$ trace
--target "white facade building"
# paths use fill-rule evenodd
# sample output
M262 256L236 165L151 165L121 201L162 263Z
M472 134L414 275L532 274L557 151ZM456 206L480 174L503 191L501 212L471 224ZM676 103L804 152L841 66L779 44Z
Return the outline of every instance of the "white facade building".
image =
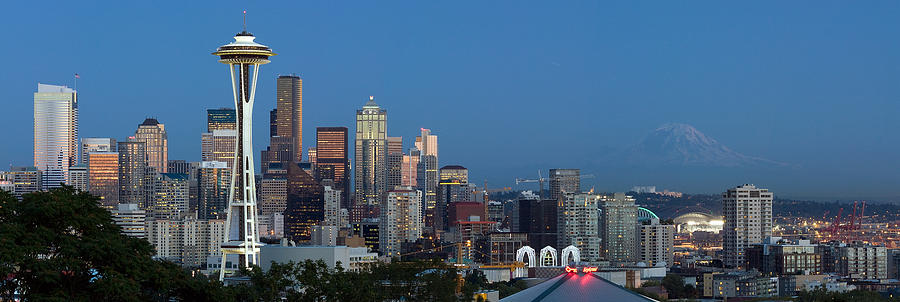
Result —
M598 204L602 198L601 195L582 193L569 193L562 195L559 202L557 220L558 242L557 246L561 248L572 245L579 249L582 261L600 261L600 237L598 223Z
M772 214L773 193L766 189L758 188L750 183L727 190L723 195L723 210L725 214L725 221L723 229L723 235L724 265L739 268L745 266L745 250L749 245L762 242L764 238L772 236L773 223Z
M414 241L421 237L423 229L422 200L422 192L418 190L413 190L408 187L404 187L406 188L389 191L387 201L381 205L379 237L379 248L382 254L389 257L398 256L400 252L401 243L407 241Z
M146 238L147 233L146 230L146 212L140 209L138 204L118 204L116 209L111 211L113 222L121 228L121 232L125 235L138 238Z
M150 220L146 221L147 238L157 251L156 257L178 263L188 267L200 267L209 256L221 256L219 247L225 235L225 220L199 220L193 217L187 217L179 220Z
M639 251L640 261L644 262L652 267L665 263L665 267L671 267L674 261L674 234L675 226L660 224L658 218L653 218L646 224L639 225L640 233Z
M43 171L41 181L42 189L56 188L67 182L68 168L76 164L78 156L78 103L76 91L65 86L50 85L38 83L38 91L34 93L34 142L33 153L34 165L38 170Z

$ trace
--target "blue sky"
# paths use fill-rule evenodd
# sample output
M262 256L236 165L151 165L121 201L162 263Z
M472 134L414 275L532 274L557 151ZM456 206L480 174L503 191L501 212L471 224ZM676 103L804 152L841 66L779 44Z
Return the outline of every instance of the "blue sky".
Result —
M73 72L80 74L82 136L125 138L146 116L156 117L169 128L170 159L199 160L200 134L205 128L205 109L233 105L226 70L210 53L241 29L241 10L248 10L248 29L278 54L261 71L255 110L255 146L262 149L267 142L268 110L274 107L275 76L295 72L304 77L304 144L311 147L317 126L352 126L355 111L372 95L388 112L390 136L403 136L408 147L421 126L439 135L441 164L460 164L470 168L473 181L509 186L515 177L534 177L538 168L579 167L598 176L584 185L617 192L638 184L651 184L674 190L715 193L742 182L755 182L787 197L827 199L867 198L900 201L899 121L900 73L900 1L780 1L745 3L702 2L526 2L522 1L386 2L152 1L34 3L20 1L5 4L3 57L9 58L0 77L4 145L0 145L0 158L14 165L31 165L31 132L32 95L38 82L71 85ZM593 169L586 165L609 150L632 145L662 123L688 123L738 152L798 165L796 170L766 173L714 172L720 174L692 179L639 172L621 178L622 171Z

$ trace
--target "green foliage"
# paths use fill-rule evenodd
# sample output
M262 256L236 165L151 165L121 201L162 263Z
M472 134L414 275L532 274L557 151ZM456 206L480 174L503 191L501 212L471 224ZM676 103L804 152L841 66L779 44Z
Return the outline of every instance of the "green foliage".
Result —
M661 284L666 290L670 299L680 299L697 298L699 295L699 293L694 286L684 284L683 277L675 274L667 274L662 280Z
M0 276L6 276L5 280L0 280L0 300L12 298L18 292L24 300L57 301L79 301L102 300L131 301L162 301L177 297L188 297L201 302L206 297L225 297L225 290L214 281L201 278L194 278L174 264L153 260L154 250L147 241L121 235L119 227L114 224L108 211L98 206L98 198L87 193L78 192L69 186L47 192L38 192L24 195L21 202L7 192L0 192Z

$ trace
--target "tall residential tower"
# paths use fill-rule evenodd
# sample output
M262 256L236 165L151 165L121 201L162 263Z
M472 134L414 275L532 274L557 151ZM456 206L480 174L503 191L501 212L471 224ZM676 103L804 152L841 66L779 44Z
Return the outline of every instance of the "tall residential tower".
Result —
M772 235L773 220L772 213L773 193L766 189L758 188L751 184L746 184L738 187L728 189L722 196L725 219L723 234L724 265L734 267L745 267L745 250L750 244L760 243L767 237Z

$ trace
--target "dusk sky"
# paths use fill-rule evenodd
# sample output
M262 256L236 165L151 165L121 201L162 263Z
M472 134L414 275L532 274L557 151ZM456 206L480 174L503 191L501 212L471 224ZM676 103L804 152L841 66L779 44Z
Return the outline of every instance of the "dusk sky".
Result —
M261 150L268 144L268 113L275 105L275 77L295 72L304 78L304 146L313 146L317 126L347 126L353 132L355 113L372 94L388 114L389 136L403 136L407 149L423 126L439 136L440 165L457 164L469 167L472 182L526 189L536 186L514 186L514 177L537 178L537 169L580 168L596 177L585 179L584 187L605 191L624 191L638 184L691 193L716 193L745 182L772 189L778 197L836 200L864 199L900 202L900 103L900 1L670 2L571 3L510 1L390 2L153 1L65 2L16 1L4 4L2 57L8 59L0 76L3 138L0 158L15 166L32 166L32 109L37 83L73 85L73 73L79 73L80 137L127 138L146 117L156 117L168 129L169 159L199 160L207 108L234 107L227 68L210 53L241 30L241 11L247 10L247 29L277 53L260 71L254 118L254 145ZM672 122L688 124L739 153L788 164L787 168L758 170L694 169L689 171L613 168L593 164L612 152L634 145L661 125Z

